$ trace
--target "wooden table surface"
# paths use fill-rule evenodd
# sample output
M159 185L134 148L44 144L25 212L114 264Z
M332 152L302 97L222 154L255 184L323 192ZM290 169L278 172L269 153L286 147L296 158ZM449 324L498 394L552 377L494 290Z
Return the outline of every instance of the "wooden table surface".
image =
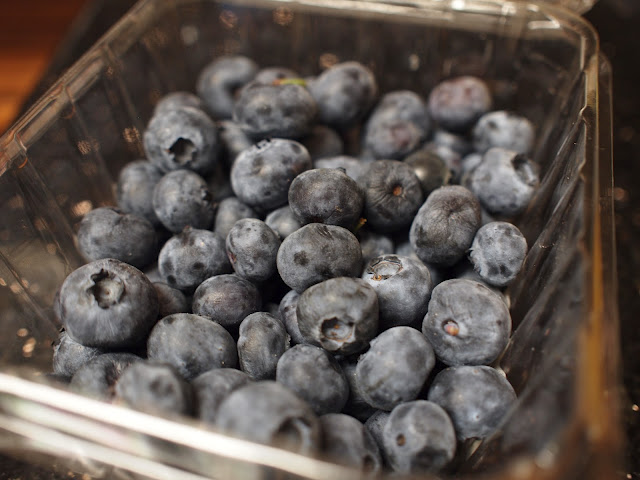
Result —
M58 45L87 0L20 0L16 1L0 0L2 11L0 15L0 133L4 132L14 120L27 96L35 86L47 67Z

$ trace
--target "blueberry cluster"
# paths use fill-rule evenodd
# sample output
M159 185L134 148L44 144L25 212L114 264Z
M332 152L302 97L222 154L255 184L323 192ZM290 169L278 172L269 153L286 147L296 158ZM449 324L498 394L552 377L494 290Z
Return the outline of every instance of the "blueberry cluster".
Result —
M159 102L143 136L146 157L123 168L116 186L117 206L97 208L84 216L77 231L78 248L89 262L68 275L55 298L54 310L64 328L53 351L54 374L77 392L162 416L191 416L227 434L327 459L371 474L387 469L400 473L439 472L451 465L463 441L484 438L493 433L517 398L512 387L496 366L511 337L512 322L504 289L516 278L525 261L528 243L512 221L525 212L539 184L538 166L528 157L535 142L532 122L514 112L492 111L493 98L486 82L474 76L443 80L429 92L394 91L381 94L372 70L356 61L340 63L309 79L283 67L262 68L246 57L223 57L209 64L198 78L196 93L172 92Z

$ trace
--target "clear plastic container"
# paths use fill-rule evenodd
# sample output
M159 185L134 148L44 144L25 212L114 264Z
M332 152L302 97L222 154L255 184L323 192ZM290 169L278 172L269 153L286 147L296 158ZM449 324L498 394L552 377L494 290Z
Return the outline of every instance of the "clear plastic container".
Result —
M496 107L515 109L536 122L538 138L534 156L542 167L543 183L529 210L518 224L531 246L523 272L509 290L515 333L501 364L520 397L496 434L478 445L469 445L469 455L457 468L456 478L523 479L609 479L620 467L622 440L618 420L618 341L612 213L611 82L608 63L599 55L597 35L583 19L565 9L543 3L478 0L405 0L399 1L143 0L78 62L0 140L0 379L0 447L6 452L34 462L59 463L96 477L201 478L360 478L358 473L324 462L222 436L193 424L156 419L141 413L80 397L44 383L42 372L51 371L51 342L58 336L51 309L54 293L67 274L84 262L74 245L74 230L83 214L93 207L114 204L113 183L121 167L142 156L141 133L159 96L174 89L193 90L198 71L216 55L245 53L265 66L286 65L307 76L334 62L356 59L372 67L383 90L406 88L426 93L441 79L458 74L475 74L487 79L495 93Z

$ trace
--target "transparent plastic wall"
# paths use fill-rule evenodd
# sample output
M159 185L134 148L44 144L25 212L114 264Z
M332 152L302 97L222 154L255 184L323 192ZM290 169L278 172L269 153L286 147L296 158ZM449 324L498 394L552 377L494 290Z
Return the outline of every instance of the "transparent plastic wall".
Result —
M41 384L36 373L51 370L51 343L58 335L51 307L55 292L67 274L84 262L74 244L74 232L81 217L93 207L115 204L113 189L119 170L128 162L144 156L140 138L156 101L171 90L193 90L197 73L210 60L224 54L245 54L264 66L287 65L306 77L338 61L358 60L373 68L382 90L409 89L425 94L442 78L469 73L487 79L495 95L495 107L515 110L529 117L538 128L534 159L541 164L543 183L529 209L517 223L531 247L523 271L508 291L515 332L500 363L520 398L497 433L480 445L468 445L469 457L456 466L458 478L476 478L481 471L490 478L604 479L614 472L620 457L620 437L617 425L617 338L611 198L611 154L610 81L607 63L599 55L596 35L586 22L563 9L528 2L470 1L368 2L331 0L312 2L241 0L228 2L148 0L140 3L57 83L0 141L0 326L0 428L5 434L0 447L34 462L64 457L78 470L97 476L118 476L125 471L152 478L270 478L278 472L301 478L358 478L358 474L322 462L228 438L186 424L151 419L145 415L82 398Z

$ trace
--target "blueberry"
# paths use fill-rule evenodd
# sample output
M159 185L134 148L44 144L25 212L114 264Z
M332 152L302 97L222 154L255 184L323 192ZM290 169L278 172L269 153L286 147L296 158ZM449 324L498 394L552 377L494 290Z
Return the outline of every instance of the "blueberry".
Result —
M431 142L427 142L422 148L428 152L432 152L439 156L445 163L451 174L451 181L458 184L461 176L462 168L462 156L457 152L446 145L438 144Z
M220 202L218 206L214 224L214 231L220 236L225 239L234 225L238 220L250 218L257 219L258 215L254 209L244 203L236 197L228 197Z
M365 199L364 214L368 224L377 231L382 232L396 231L409 226L424 200L420 181L410 166L405 163L394 160L379 160L370 164L369 168L363 179Z
M231 272L231 266L226 254L224 238L212 231L186 227L181 233L174 236L166 242L160 252L158 259L159 270L164 282L170 286L191 294L203 281L212 276Z
M467 76L462 76L443 81L435 86L429 95L428 104L430 115L440 127L453 132L465 132L485 113L491 109L492 103L491 93L486 83L477 77Z
M239 329L239 336L237 344L240 368L254 380L276 379L276 369L279 360L289 347L289 338L286 330L282 322L267 312L256 312L247 316L241 323Z
M346 404L341 412L352 416L363 422L366 421L379 410L369 405L366 401L358 386L356 368L357 370L357 356L345 357L340 360L340 364L349 385L349 396Z
M172 417L178 415L189 415L192 411L192 393L190 384L181 378L174 368L167 365L157 364L151 362L141 361L133 364L123 371L115 386L115 402L149 414Z
M461 158L473 152L474 148L466 135L457 134L441 129L436 129L432 139L432 143L437 146L443 146L459 155Z
M190 107L203 110L204 105L200 97L190 92L184 91L173 91L168 94L163 96L156 104L153 112L153 116L160 115L169 111L184 107Z
M318 117L320 122L340 129L351 126L360 120L368 113L376 99L378 92L378 88L374 75L366 66L354 61L350 61L334 65L323 72L309 84L309 89L317 104L318 110Z
M282 321L290 337L291 343L292 345L306 343L300 332L298 325L296 309L300 294L293 289L286 294L282 298L278 309L279 317Z
M512 282L519 272L523 264L527 251L527 244L526 240L518 228L512 224L505 222L491 222L481 227L476 234L470 250L469 257L480 277L489 284L502 288Z
M417 330L411 327L397 326L383 332L372 340L369 350L359 357L356 370L356 379L360 392L369 405L382 410L390 411L399 403L416 400L435 364L435 355L427 339Z
M306 455L315 455L320 448L321 436L321 429L319 421L309 405L283 385L273 381L261 381L250 383L235 390L223 401L218 410L216 425L222 432L258 443L275 446Z
M89 347L85 346L75 341L63 331L60 332L59 337L53 348L53 373L68 378L72 377L79 368L92 360L99 355L105 352L99 348Z
M80 267L72 272L64 281L60 291L61 317L67 333L72 339L86 346L101 348L123 348L136 345L144 340L156 321L159 309L157 294L152 284L143 273L134 267L114 259L105 259L95 261Z
M303 137L300 141L308 151L313 162L322 158L338 156L343 154L344 148L344 142L338 133L333 129L325 125L318 124L312 127L310 133Z
M369 163L348 155L339 155L337 156L322 158L314 161L314 168L321 169L323 168L328 169L344 169L346 174L360 185L362 185L362 181L369 167Z
M242 151L251 147L255 143L247 135L238 124L230 120L223 120L216 123L219 130L220 139L226 156L226 162L228 165L232 165L236 158Z
M253 79L259 69L254 61L246 57L240 56L225 56L216 59L207 65L199 74L196 85L196 91L213 117L217 119L224 119L231 118L234 106L236 91Z
M157 252L157 237L153 225L146 219L134 214L127 214L116 208L110 207L100 207L90 211L85 215L80 223L77 235L78 247L83 256L90 261L108 258L113 258L125 262L138 268L142 268L152 262Z
M276 262L276 256L281 243L279 236L262 220L246 218L237 221L228 233L226 240L226 249L228 257L235 272L239 276L253 282L264 282L277 273Z
M375 257L365 266L362 277L377 293L379 305L379 322L381 330L401 325L420 326L427 311L430 297L433 286L429 269L419 260L409 257L404 257L392 254Z
M139 160L128 163L120 172L117 184L117 204L122 211L129 213L133 213L148 220L152 225L157 226L161 224L153 208L152 198L155 186L164 175L157 167L147 160Z
M176 170L163 176L154 189L152 200L155 213L163 225L172 232L177 233L182 231L184 227L189 226L198 229L207 229L211 227L215 216L215 207L212 201L212 196L204 179L196 173L186 170Z
M284 81L293 79L295 80L300 78L300 75L294 71L288 68L278 66L276 67L267 67L259 70L253 79L253 82L264 85L270 85L282 83Z
M413 123L420 129L423 134L423 138L428 137L431 131L431 122L426 102L421 96L414 92L409 90L397 90L385 94L380 100L371 114L368 122L375 121L382 118L395 118Z
M331 278L345 276L355 277L360 275L362 264L361 248L357 239L349 230L336 226L313 223L304 226L284 239L277 254L277 269L283 281L292 289L300 293L310 286Z
M339 277L327 280L310 287L301 294L297 307L297 316L300 332L307 343L320 346L334 354L347 355L360 352L367 348L371 339L376 335L378 328L378 302L375 290L360 278Z
M165 172L181 169L188 169L201 174L205 174L211 171L218 160L219 151L221 147L216 126L210 118L201 110L191 107L181 107L161 112L151 118L143 135L144 148L148 159L161 170Z
M284 239L289 235L294 232L302 226L301 222L296 217L288 204L284 206L274 210L267 215L264 222L278 235L280 239Z
M382 462L377 444L361 422L351 416L339 413L330 413L321 416L320 421L322 433L323 454L326 459L335 463L357 469L367 474L376 474L382 470Z
M216 419L219 406L227 396L235 390L247 384L251 381L250 377L244 372L233 368L217 368L205 372L193 379L191 383L195 400L195 413L196 417L205 422L211 424L215 424Z
M229 367L234 369L237 365L237 351L235 342L229 333L219 324L207 318L198 315L186 313L179 313L162 318L152 330L147 341L147 353L149 360L160 363L165 363L173 366L185 380L190 380L211 369Z
M364 424L365 428L370 434L378 446L381 457L385 463L388 463L384 449L383 430L391 413L383 410L376 410L366 421Z
M410 166L415 174L418 178L425 198L429 197L430 193L438 188L448 184L451 178L451 172L443 158L434 151L426 150L422 149L415 152L404 159L404 162Z
M372 259L382 255L394 253L394 246L393 239L387 235L378 233L368 230L359 232L359 240L361 247L364 266Z
M159 309L158 318L162 318L175 313L190 313L190 305L188 300L182 291L172 287L165 283L161 282L154 282L153 285L158 296L159 304Z
M118 380L124 371L131 365L142 360L140 357L130 353L104 353L96 357L78 369L73 376L69 385L71 391L90 397L101 400L109 401L113 399L115 392L114 388Z
M211 199L213 203L218 203L227 198L234 196L230 180L227 166L220 162L214 166L214 168L212 172L204 178L207 184L207 186L211 195Z
M478 199L466 188L459 186L445 186L434 191L419 209L412 223L410 233L410 242L419 258L424 262L442 266L451 266L464 256L470 247L476 232L481 227L481 208Z
M470 176L470 188L479 199L482 205L489 213L503 217L513 217L523 212L526 208L539 185L538 165L525 156L510 150L495 147L490 149L484 154L482 162L474 169Z
M295 215L303 224L312 223L322 223L341 226L347 228L355 226L360 217L364 203L364 198L357 183L343 171L339 169L313 169L300 173L291 183L288 194L289 205Z
M265 211L269 211L287 204L290 184L297 175L311 168L311 160L307 151L301 144L293 140L281 139L273 139L269 141L262 141L239 154L235 161L231 170L231 183L236 196L249 206Z
M502 352L508 343L511 330L511 316L501 296L479 282L463 279L451 279L441 283L433 289L428 311L421 329L433 347L438 358L447 365L486 365L492 363Z
M260 292L254 284L236 275L218 275L207 279L196 289L192 302L192 309L193 313L207 317L228 328L239 326L243 319L250 314L260 310L262 302Z
M483 153L493 147L499 147L517 152L521 154L529 154L532 150L535 137L534 128L533 124L526 118L513 112L505 111L493 111L482 116L474 127L472 132L473 140L473 145L478 152Z
M461 441L474 438L484 438L493 432L499 425L516 400L516 395L512 387L506 378L494 368L486 366L457 366L446 368L437 374L429 390L428 399L439 405L449 414L454 426L457 438Z
M346 377L337 361L326 350L312 345L300 344L292 347L281 356L277 364L276 380L290 389L303 399L307 401L317 415L340 412L346 403L349 393L349 387Z
M393 409L384 425L382 433L385 455L394 472L420 474L440 471L451 462L455 454L456 448L456 435L452 421L446 411L436 403L424 400L417 400L399 405Z
M276 85L266 85L254 82L243 88L233 110L233 119L249 137L259 140L271 137L294 138L300 138L308 133L315 118L317 109L315 100L306 88L300 85L287 83Z

